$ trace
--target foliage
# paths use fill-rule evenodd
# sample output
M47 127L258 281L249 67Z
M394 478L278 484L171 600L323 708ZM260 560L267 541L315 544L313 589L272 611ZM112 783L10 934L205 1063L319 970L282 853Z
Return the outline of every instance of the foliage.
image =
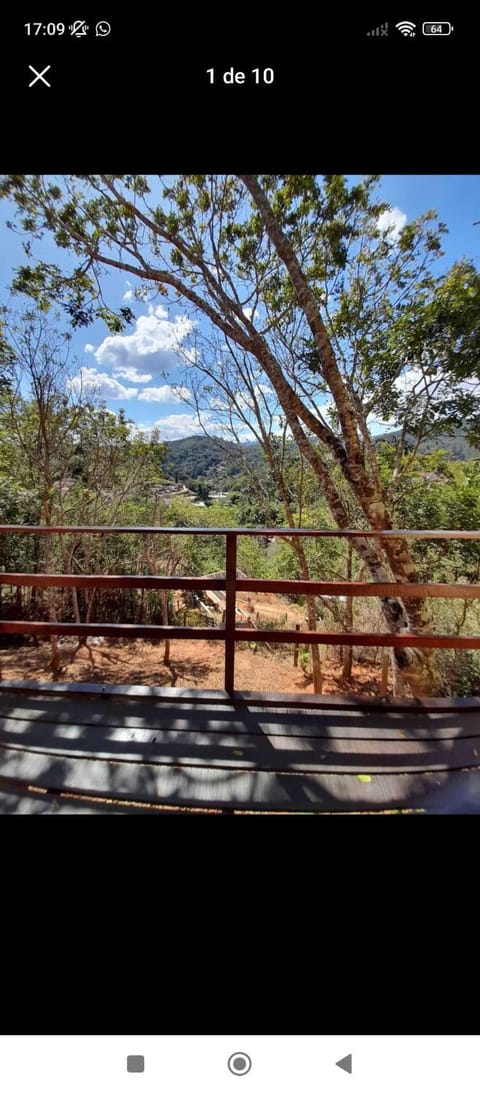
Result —
M203 478L211 482L217 482L229 479L237 475L241 466L241 457L236 445L223 441L221 445L213 438L199 435L168 442L165 447L165 455L163 465L165 474L176 481L179 474L182 480Z
M400 462L400 475L392 483L390 489L395 516L399 526L416 529L475 530L480 529L480 462L475 459L463 463L449 460L447 451L441 450L418 456L408 466L408 474L402 476L402 465L409 457L404 457ZM448 582L478 582L480 578L480 558L478 541L460 540L420 540L412 543L412 552L416 563L419 580L434 580ZM394 449L384 443L380 460L383 474L389 479L395 455Z
M455 656L445 657L445 669L448 673L450 684L450 692L453 697L461 698L480 694L480 652L476 650L459 650Z

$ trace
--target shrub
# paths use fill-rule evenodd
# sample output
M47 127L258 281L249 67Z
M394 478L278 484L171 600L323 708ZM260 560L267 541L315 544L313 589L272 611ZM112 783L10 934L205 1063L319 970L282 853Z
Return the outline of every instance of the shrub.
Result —
M452 697L468 697L480 693L480 654L474 650L458 650L457 655L454 661L453 670L451 676L451 691Z

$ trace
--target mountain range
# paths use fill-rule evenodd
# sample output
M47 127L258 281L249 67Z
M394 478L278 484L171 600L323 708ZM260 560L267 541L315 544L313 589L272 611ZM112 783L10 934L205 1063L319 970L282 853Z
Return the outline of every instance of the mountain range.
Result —
M245 462L263 464L263 456L259 444L254 442L240 445L199 435L177 440L165 442L164 473L168 478L187 483L201 479L207 483L215 483L218 487L222 486L231 487L231 480L245 469ZM462 430L457 430L453 435L443 434L423 442L420 447L422 454L440 449L447 451L452 460L464 461L480 456L480 450L471 445ZM374 438L377 444L382 441L393 442L398 433L391 432Z

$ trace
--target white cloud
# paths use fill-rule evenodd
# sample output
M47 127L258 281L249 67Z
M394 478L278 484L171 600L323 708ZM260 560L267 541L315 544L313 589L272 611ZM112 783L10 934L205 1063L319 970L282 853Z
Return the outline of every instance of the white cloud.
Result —
M262 394L269 397L274 395L273 389L270 384L262 383L258 383L255 388L255 392L258 398Z
M386 232L393 242L397 242L401 231L407 222L407 215L399 208L395 206L384 212L378 218L377 223L377 227L381 232Z
M235 440L241 442L254 440L254 435L250 429L246 425L239 423L235 425L235 433L234 435L228 425L223 425L220 423L213 425L209 425L209 431L210 435L216 435L227 441L231 441Z
M273 414L271 418L271 431L273 435L283 435L285 428L285 422L281 415L277 414ZM292 435L290 428L288 426L285 435L291 439Z
M440 373L431 376L424 374L420 368L413 367L405 370L394 382L394 387L402 394L406 396L413 392L418 397L422 396L428 391L441 395L443 387L443 383L437 390L438 381L442 378Z
M394 386L401 395L407 396L411 394L420 399L428 393L434 406L436 400L442 400L447 395L449 390L448 381L439 368L433 375L424 374L420 368L413 367L405 370L395 381ZM478 383L476 379L459 382L455 390L477 394Z
M169 385L163 385L159 387L146 388L138 395L139 401L160 403L179 402L189 398L190 394L189 390L184 387L173 387Z
M185 412L180 414L171 414L157 420L155 423L159 430L161 439L172 440L191 436L196 434L203 433L202 425L201 425L197 414ZM206 426L209 424L209 415L203 415L203 420Z
M79 371L79 375L69 380L69 388L77 393L81 391L85 393L91 392L97 394L100 398L121 399L127 399L135 397L138 391L136 387L132 388L128 388L106 373L100 372L94 368L82 367Z
M257 304L253 307L247 306L242 308L243 313L247 319L251 321L256 323L257 325L261 324L262 316L265 312L263 305L257 302Z
M84 348L85 352L92 353L96 350L94 345L90 343L86 343Z
M238 406L241 410L253 409L254 405L254 399L251 393L247 391L248 392L239 392L236 396L235 400Z
M181 357L190 363L195 364L198 358L198 350L194 347L190 348L181 348Z
M127 287L123 295L123 301L127 302L133 299L134 293L130 282L127 279L125 283Z
M404 371L394 382L394 387L403 394L409 394L415 386L417 392L425 388L425 382L423 378L421 370L417 368L411 368Z
M388 432L395 431L398 427L396 422L387 422L375 416L375 414L369 414L367 417L367 425L370 433L374 436Z
M226 396L215 396L211 398L209 404L211 408L220 411L228 411L237 407L243 410L254 410L254 403L256 399L260 407L267 401L274 397L274 392L269 384L259 383L254 386L253 393L248 390L241 391L237 391L230 401Z
M149 425L142 423L133 422L129 422L128 426L130 434L134 437L140 435L143 437L149 438L153 432L157 427L156 425Z
M185 340L194 328L195 323L185 315L176 315L173 320L169 320L167 311L162 305L155 307L150 305L147 313L136 320L134 333L110 335L95 349L95 357L99 364L116 370L130 368L149 369L152 374L161 374L178 366L180 353L185 356L185 351L182 347Z
M228 400L224 397L219 396L215 396L210 399L209 404L212 409L220 411L226 412L232 407Z
M144 383L148 382L152 379L152 375L149 373L144 374L135 368L133 367L113 368L113 375L118 378L124 378L136 383Z
M209 411L202 411L199 416L193 412L187 412L167 415L158 419L152 424L136 423L130 427L133 434L139 434L149 437L154 429L158 429L160 440L175 440L197 435L205 435L201 422L210 436L218 436L231 441L233 437L229 428L215 421ZM253 437L251 431L245 426L239 425L236 431L236 438L241 441L251 441Z

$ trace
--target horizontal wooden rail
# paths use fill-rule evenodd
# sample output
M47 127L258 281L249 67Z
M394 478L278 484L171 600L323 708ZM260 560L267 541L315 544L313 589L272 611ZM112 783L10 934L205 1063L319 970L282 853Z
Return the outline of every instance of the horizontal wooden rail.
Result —
M440 635L428 634L418 635L408 632L395 634L387 633L343 633L331 633L322 631L262 630L251 630L235 631L235 641L245 640L245 634L251 634L253 640L274 643L292 644L300 641L306 644L388 647L480 649L480 637L459 637L451 635Z
M472 531L435 529L429 530L396 529L392 530L350 529L274 528L246 527L236 528L134 526L62 525L49 526L39 525L0 525L0 534L29 534L33 535L68 534L85 534L192 535L223 535L273 537L303 537L382 538L459 539L480 540L480 530Z
M11 586L42 587L109 588L170 589L209 589L225 590L226 584L225 579L218 578L192 577L181 577L138 575L86 575L11 573L0 573L0 585Z
M398 596L408 598L480 599L480 584L405 583L347 582L328 582L312 579L308 581L284 579L253 579L236 578L236 591L241 592L268 593L298 595L372 597ZM210 590L226 590L226 580L221 578L137 575L93 574L89 575L53 574L37 574L14 572L0 572L0 585L33 587L122 588L187 590L191 589Z
M480 649L480 637L460 637L448 635L401 633L397 634L373 633L356 633L284 630L264 630L244 628L235 630L232 641L241 642L253 640L257 643L308 644L389 647ZM41 636L57 635L84 636L103 636L121 639L140 638L185 638L203 640L225 640L227 632L224 628L154 625L87 623L33 622L18 620L8 620L0 622L0 632L26 634Z
M336 582L291 580L271 579L239 579L235 582L238 591L254 592L258 594L269 592L294 595L374 597L397 596L404 598L422 598L427 596L437 598L480 599L480 584L447 584L393 583L359 582L352 581Z
M165 626L159 625L119 623L79 623L45 622L34 622L18 620L6 620L0 622L0 633L31 634L40 637L54 635L65 635L81 637L96 636L111 637L121 639L143 638L148 639L182 638L202 640L225 640L225 630L221 628L178 626L171 625Z

